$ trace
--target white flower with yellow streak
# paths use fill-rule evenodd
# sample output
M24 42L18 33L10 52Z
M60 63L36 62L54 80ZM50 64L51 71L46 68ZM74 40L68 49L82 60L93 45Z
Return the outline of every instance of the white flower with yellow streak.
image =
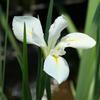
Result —
M13 30L14 34L17 39L21 41L23 41L24 29L24 22L26 26L26 33L27 43L29 44L33 44L39 46L43 50L45 57L44 65L44 69L43 70L52 77L56 79L57 80L59 84L66 80L69 74L69 69L68 64L65 59L60 56L64 55L66 52L63 50L67 47L80 48L86 49L91 48L96 44L95 40L88 36L88 35L82 33L74 32L76 33L71 33L65 36L58 42L56 41L59 39L61 31L67 27L67 22L64 15L60 16L59 16L50 27L49 32L48 40L47 45L44 39L44 36L41 24L39 19L36 18L31 16L15 16L13 19L13 24L12 22Z

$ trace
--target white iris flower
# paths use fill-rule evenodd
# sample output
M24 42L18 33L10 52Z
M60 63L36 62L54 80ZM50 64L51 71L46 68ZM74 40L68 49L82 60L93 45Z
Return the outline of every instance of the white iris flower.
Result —
M44 67L44 69L43 70L52 77L56 79L57 80L59 84L66 80L69 74L69 69L68 64L65 59L60 56L64 55L66 52L63 50L67 47L80 48L89 49L87 48L92 48L96 44L95 40L88 36L88 35L82 33L74 32L76 33L71 33L65 36L58 42L56 41L59 39L61 31L67 27L67 22L64 15L62 15L57 18L51 26L49 30L49 33L47 45L44 39L44 36L41 24L39 19L36 18L31 16L15 16L13 19L13 24L12 22L13 30L14 34L18 40L23 41L24 29L24 22L26 26L26 31L27 43L30 44L34 44L42 48L43 51L45 56Z

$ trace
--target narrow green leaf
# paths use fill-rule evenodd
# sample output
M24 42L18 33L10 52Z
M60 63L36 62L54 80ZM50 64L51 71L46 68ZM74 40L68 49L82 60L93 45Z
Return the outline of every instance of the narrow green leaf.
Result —
M32 100L30 89L29 85L28 74L28 61L27 48L27 44L26 31L26 27L24 23L24 35L23 42L24 40L23 47L23 64L22 69L23 67L22 74L22 100Z
M91 89L91 84L94 84L91 82L94 82L93 79L94 81L95 71L96 66L95 68L96 60L96 48L95 48L88 50L84 50L83 53L82 57L81 55L81 60L79 72L77 87L76 96L75 100L91 100L90 97L91 99L90 95ZM96 38L96 34L97 30L96 32L96 27L94 23L93 24L93 19L97 6L99 2L99 0L89 0L88 9L87 18L85 28L85 33L86 33L94 38ZM92 92L91 94L93 94Z
M46 87L47 99L50 100L51 100L51 83L50 76L47 75L46 78Z
M85 33L91 32L90 31L91 27L95 13L97 7L100 1L100 0L89 0L88 2L88 6L86 19L85 26Z
M97 40L96 51L97 49L96 53L97 57L96 55L97 58L96 59L96 68L95 77L95 81L94 94L94 99L92 100L98 100L100 96L100 2L99 4L96 11L94 19L94 21L97 27Z
M2 77L2 69L3 65L2 64L1 51L0 52L0 93L3 92L3 83L2 80L3 82Z
M0 92L0 100L7 100L7 99L3 92Z
M6 33L7 31L8 37L8 38L10 41L10 42L15 50L16 50L17 55L16 55L19 63L21 67L22 57L21 50L20 49L16 42L16 41L10 28L7 22L6 23L6 18L3 12L2 11L1 6L0 8L0 21L3 28Z
M43 96L44 90L46 87L47 95L48 100L51 100L51 94L50 85L50 81L49 76L47 76L45 72L43 70L43 66L44 58L42 52L41 54L41 50L39 56L38 61L38 65L39 63L38 68L37 82L36 95L36 100L41 100L42 96ZM50 0L49 8L48 11L46 24L45 35L45 39L47 43L48 37L49 31L48 31L50 27L52 19L53 5L53 0Z
M95 79L95 85L94 96L94 100L98 100L100 96L100 29L97 30L99 30L97 34L99 35L99 40L97 42L97 57L96 66Z
M64 14L66 18L66 20L68 24L67 31L68 29L69 33L73 32L77 32L78 31L74 23L68 14L64 13Z
M52 22L53 9L54 1L55 0L50 0L49 8L48 11L46 25L45 33L45 37L46 43L48 41L49 29ZM45 88L46 86L47 99L50 100L51 100L51 88L50 77L47 75L45 75L44 79L45 77L45 86L46 84ZM46 73L45 72L45 74L46 74Z
M84 51L84 53L82 54L84 54L81 59L82 59L81 62L79 73L78 81L77 86L76 96L75 100L88 100L89 96L89 93L92 81L94 76L95 68L95 61L94 63L95 59L94 60L95 56L95 49L91 49L93 50L88 50Z
M50 0L49 8L48 11L46 24L45 35L45 39L47 43L48 38L49 30L52 20L53 7L54 0Z
M3 68L3 88L4 86L5 74L6 61L6 54L7 50L6 52L7 48L7 31L5 34L5 40L4 51L4 55ZM6 21L8 24L9 11L9 0L7 0L7 4L6 15Z
M24 73L23 71L24 75L26 75L26 79L28 79L28 75L27 77L28 73L28 60L27 47L27 42L26 38L27 40L26 35L26 25L24 23L24 31L23 44L23 69Z
M5 39L4 52L4 56L3 54L4 58L3 60L1 57L2 57L1 52L2 54L1 48L2 50L1 43L0 46L0 100L6 100L6 97L4 93L4 85L5 71L6 60L6 56L7 42L7 34L5 34ZM9 7L9 0L7 0L7 8L6 13L7 11L6 17L6 21L8 24L8 15L9 11L8 13L9 9L8 11ZM7 32L6 31L6 33L7 33Z
M95 13L94 20L93 20L97 27L100 28L100 2L99 2Z
M46 75L43 70L43 68L44 58L42 53L40 49L39 51L38 62L38 67L37 80L36 93L36 100L41 100L44 93L45 83L45 75Z

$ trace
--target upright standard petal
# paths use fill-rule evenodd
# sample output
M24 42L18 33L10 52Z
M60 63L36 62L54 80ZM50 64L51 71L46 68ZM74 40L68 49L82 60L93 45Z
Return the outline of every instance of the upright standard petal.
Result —
M32 32L32 36L34 44L35 43L39 45L37 46L40 46L45 47L46 45L46 43L44 39L44 36L42 28L41 23L39 19L35 18L33 25Z
M80 48L86 49L94 47L96 45L96 41L94 39L87 35L82 33L71 33L63 37L56 47L55 48L59 50L59 49L67 47Z
M36 18L31 16L15 16L13 19L12 27L13 27L14 34L18 40L23 41L24 29L24 22L26 26L26 31L27 43L34 44L40 46L45 46L44 38L43 37L43 33L40 21ZM37 41L38 39L38 43Z
M67 27L67 22L64 15L60 16L54 21L54 22L51 26L49 30L49 32L48 45L52 48L53 48L57 41L60 36L61 31L65 28Z
M56 79L59 84L66 80L68 78L69 72L69 68L67 63L64 58L63 58L59 56L53 56L49 55L46 59L44 63L44 71L51 76Z

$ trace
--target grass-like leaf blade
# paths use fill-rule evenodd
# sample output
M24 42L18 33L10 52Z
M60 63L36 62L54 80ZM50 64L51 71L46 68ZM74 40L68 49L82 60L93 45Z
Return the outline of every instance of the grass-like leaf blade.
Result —
M97 57L96 62L96 68L95 77L95 81L94 94L94 99L92 100L98 100L100 96L100 2L99 4L96 11L94 19L94 21L97 27L97 39L96 52L96 59Z
M22 100L32 100L30 89L29 85L28 74L28 61L27 48L27 44L26 31L26 26L24 22L24 31L23 44L23 63L22 70L23 68L22 73Z
M92 80L94 80L95 70L96 66L95 68L96 60L96 48L94 48L92 49L83 51L83 55L81 56L81 60L79 72L77 87L76 96L75 100L91 100L90 93L93 94L93 89L91 92L91 84L94 84L91 82L95 82ZM86 20L85 30L84 32L90 36L92 36L95 40L96 36L96 31L97 33L95 25L93 22L94 15L98 4L99 0L89 0L88 5L87 19Z

